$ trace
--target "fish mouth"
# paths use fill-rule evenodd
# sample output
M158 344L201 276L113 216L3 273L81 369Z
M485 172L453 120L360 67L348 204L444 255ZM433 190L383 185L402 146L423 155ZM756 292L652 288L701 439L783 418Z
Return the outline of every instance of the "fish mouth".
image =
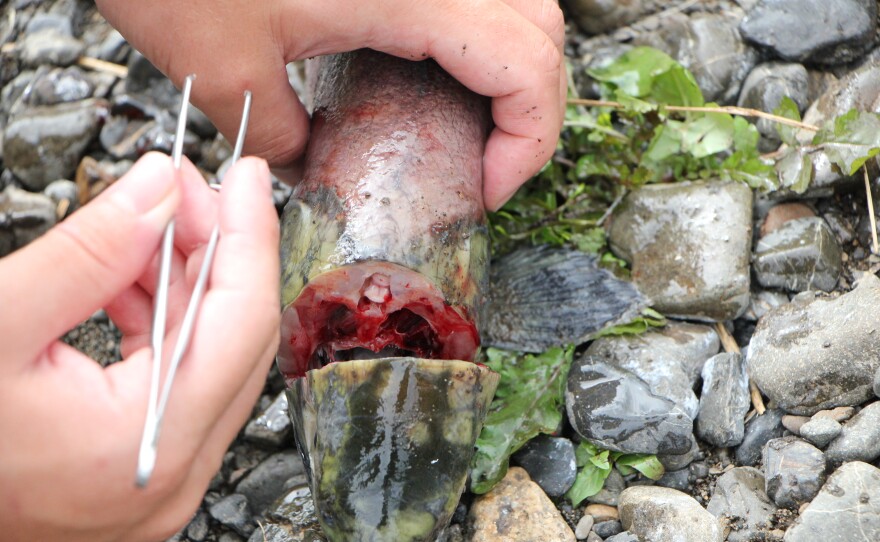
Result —
M277 359L279 368L289 382L305 375L307 371L338 362L393 357L412 357L424 359L473 361L479 348L479 337L474 317L464 308L448 304L439 288L422 274L393 263L372 261L346 265L321 274L311 279L297 298L285 308L282 315L281 340Z

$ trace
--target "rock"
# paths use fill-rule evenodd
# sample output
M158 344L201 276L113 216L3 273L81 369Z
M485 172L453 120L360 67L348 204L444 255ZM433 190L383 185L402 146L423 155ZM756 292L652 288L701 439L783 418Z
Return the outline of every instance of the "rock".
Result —
M775 205L769 209L761 225L759 235L763 237L775 231L784 224L792 220L800 218L815 217L816 213L813 209L805 204L798 202L788 202Z
M81 101L93 96L94 86L81 69L75 66L64 69L54 69L44 75L35 78L30 95L30 105L34 106L45 105L54 105L62 103Z
M707 102L731 103L735 101L744 80L757 61L757 52L743 41L737 28L740 20L734 12L730 11L724 14L698 13L689 17L682 13L673 13L665 16L657 31L642 34L633 41L637 45L648 45L664 51L692 72Z
M534 540L575 541L575 536L552 502L530 478L524 469L517 467L511 467L505 476L490 492L475 499L469 512L469 523L472 542L488 542L514 540Z
M540 486L545 493L551 497L562 497L573 484L577 476L577 469L574 444L568 439L552 437L548 435L540 435L527 443L511 457L513 463L525 469L532 480Z
M632 283L618 279L613 274L597 265L596 258L577 250L542 247L522 248L495 261L490 269L489 294L485 309L485 324L481 331L483 344L511 350L542 352L551 347L585 343L597 332L612 325L629 322L639 315L648 303Z
M860 404L873 396L873 375L880 365L880 313L875 309L880 303L880 279L870 274L864 274L853 290L834 299L817 298L783 306L765 316L758 324L749 346L747 361L747 369L752 379L762 391L780 407L792 413L808 415L827 408Z
M722 533L718 520L691 497L681 492L672 489L650 486L635 486L626 489L621 495L619 510L623 527L641 540L649 540L653 542L719 542L723 540Z
M832 442L826 451L825 455L829 468L835 468L848 461L861 461L870 462L880 457L880 402L874 402L864 408L843 426L840 436Z
M61 66L67 66L74 63L81 55L84 49L83 43L68 33L65 33L54 27L47 27L32 31L27 31L20 45L20 58L24 65L30 67L36 67L46 64Z
M43 194L31 193L12 186L8 186L0 194L0 256L7 254L13 250L24 246L47 232L56 222L56 206L52 200Z
M656 456L666 471L673 471L682 469L686 467L701 456L699 447L693 434L689 434L689 438L691 442L691 447L689 451L683 454L659 454Z
M683 454L691 450L692 422L685 412L671 401L653 394L646 383L631 373L597 361L585 355L573 364L569 374L565 401L569 419L573 427L580 435L603 448L628 453L648 453Z
M627 531L625 531L609 537L604 542L640 542L638 538L633 534Z
M66 180L59 180L51 183L44 189L43 194L49 197L55 205L56 212L56 216L62 218L67 216L79 207L79 199L78 188L74 182Z
M768 409L764 414L753 417L745 426L745 437L736 451L735 458L738 464L746 466L755 466L761 458L763 447L769 440L783 436L784 428L781 422L784 412L780 409Z
M186 529L186 534L188 539L194 542L203 542L207 537L209 529L209 519L208 514L200 510L189 523Z
M741 107L756 109L762 111L772 112L778 107L784 97L789 97L797 104L799 111L803 112L809 104L808 89L808 74L803 65L794 63L769 62L755 66L748 75L743 83L737 104ZM767 140L776 143L765 150L771 150L779 145L779 137L776 124L768 119L758 119L755 124L762 136Z
M589 542L603 542L603 540L601 536L594 532L591 532L587 537L586 541Z
M795 437L784 437L769 441L764 449L763 458L765 477L765 488L768 495L777 505L784 508L795 509L801 504L808 502L817 494L825 479L825 459L821 451L806 442Z
M877 24L877 4L872 0L761 0L747 13L739 27L745 39L769 50L776 56L789 61L831 65L836 65L854 60L871 47Z
M690 470L687 468L683 468L675 471L666 471L662 477L655 482L659 486L684 491L688 489L690 485Z
M245 539L239 536L234 533L228 532L224 532L217 538L217 542L245 542Z
M841 250L833 233L823 219L818 217L806 217L788 221L772 232L760 239L755 250L754 268L757 280L762 286L783 288L796 292L815 289L830 291L836 286L841 270Z
M274 503L266 515L265 520L261 522L260 529L256 529L248 542L322 542L326 540L321 530L316 514L312 497L308 486L304 485L293 488L284 496Z
M788 295L783 293L769 290L761 290L752 294L749 307L742 317L749 321L756 321L772 310L789 302Z
M51 182L59 179L72 178L75 169L86 148L99 131L100 123L107 113L107 104L102 100L87 100L78 102L32 108L10 120L4 132L4 163L29 190L41 191Z
M734 353L722 353L708 359L702 373L703 385L700 400L699 416L696 421L697 434L704 440L715 446L722 447L736 446L742 442L744 435L744 418L750 407L748 377L745 372L741 355Z
M880 469L862 462L851 462L843 465L832 474L815 499L803 510L793 526L785 534L784 542L847 542L855 540L866 541L880 540Z
M255 527L252 521L248 505L247 498L243 495L234 493L223 498L211 506L209 510L210 515L218 522L240 534L247 537L254 531Z
M614 510L616 518L616 507L618 503L619 494L626 488L626 483L621 474L616 469L612 469L601 490L596 494L586 499L589 503L597 505L605 505Z
M643 15L645 10L643 0L618 0L614 1L604 0L567 0L563 2L568 6L571 14L580 28L589 34L601 34L628 24Z
M829 417L814 417L802 426L799 434L804 438L819 448L824 448L840 434L842 430L841 424L835 420Z
M874 394L878 397L880 397L880 368L878 368L875 372L873 386Z
M731 530L727 538L727 542L746 542L757 539L761 530L769 527L777 508L770 500L765 491L765 481L762 472L752 467L737 467L726 472L717 479L715 489L706 509L719 519L725 518Z
M855 408L851 406L841 406L826 410L821 410L813 415L813 419L824 418L828 418L841 423L851 418L855 413Z
M782 419L782 423L785 428L792 433L796 435L800 435L800 430L803 425L811 419L807 416L785 415Z
M302 478L301 482L305 482L304 470L301 458L295 451L288 451L272 455L261 463L243 478L236 486L236 492L246 496L252 512L258 515L262 513L270 504L281 496L286 482L299 474Z
M595 521L592 516L586 514L581 517L576 526L575 531L575 536L578 540L582 540L586 539L589 535L591 531Z
M643 186L629 194L616 212L609 233L609 244L616 255L631 263L632 279L641 292L654 301L654 308L667 315L714 321L734 319L744 312L749 303L749 268L752 220L752 192L746 185L736 182L683 182Z
M583 513L593 518L595 523L600 523L613 520L619 520L619 514L616 506L603 505L599 504L591 504L586 506Z
M245 428L244 434L245 440L270 447L279 447L291 438L291 423L288 411L287 397L284 392L280 392L270 406L261 412L259 416L249 422Z
M706 360L718 351L719 345L717 334L710 327L691 324L670 323L663 328L635 335L601 337L595 340L586 351L586 355L615 367L629 371L648 383L652 393L670 400L680 406L692 419L697 416L699 402L692 389Z
M593 529L595 533L604 539L615 535L622 532L623 530L620 520L606 520L608 521L600 522L594 525Z

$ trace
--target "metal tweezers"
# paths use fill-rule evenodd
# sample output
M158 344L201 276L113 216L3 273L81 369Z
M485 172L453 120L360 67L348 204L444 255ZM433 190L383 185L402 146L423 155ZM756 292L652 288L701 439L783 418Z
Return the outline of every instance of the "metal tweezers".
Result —
M219 223L214 226L207 246L205 255L182 322L180 334L173 350L161 397L159 391L162 357L166 327L170 273L174 242L174 222L173 217L166 227L162 240L159 273L155 295L151 342L153 355L153 363L147 414L139 450L135 484L142 488L147 485L155 467L160 430L171 389L178 365L187 351L199 308L208 280L220 232ZM172 153L174 167L176 171L180 170L183 151L183 144L192 83L196 76L190 75L184 81L183 94ZM244 108L232 158L233 164L240 158L247 128L252 96L249 90L244 95Z

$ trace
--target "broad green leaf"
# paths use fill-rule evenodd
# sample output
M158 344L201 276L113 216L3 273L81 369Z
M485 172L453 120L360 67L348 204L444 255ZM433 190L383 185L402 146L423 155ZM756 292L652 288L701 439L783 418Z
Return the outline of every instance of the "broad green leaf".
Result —
M569 241L577 247L579 251L592 254L596 254L606 246L606 237L605 230L599 227L595 227L589 229L582 233L576 233L572 235Z
M566 349L553 348L540 355L528 355L491 348L486 351L488 366L500 374L500 382L476 445L476 452L471 465L471 491L480 494L489 491L507 472L509 456L537 434L555 432L562 420L562 406L564 402L564 391L568 372L573 356L573 346Z
M664 468L655 455L649 454L623 454L613 460L615 464L619 469L622 467L628 467L636 470L652 480L657 480L662 477L665 472Z
M775 115L797 121L801 121L800 113L797 105L789 96L784 96L780 104L773 112ZM799 144L797 140L797 130L799 129L779 123L776 123L777 132L782 142L789 145L796 146Z
M729 149L733 143L735 130L733 118L728 114L710 113L685 123L682 138L682 150L689 153L696 158L703 158Z
M743 182L755 189L765 191L771 191L777 189L780 183L774 165L766 162L759 157L756 150L749 151L736 151L722 163L720 174L724 177Z
M740 152L747 153L752 156L758 156L757 147L760 138L760 134L755 126L742 117L737 116L733 118L734 126L734 148L736 152Z
M601 450L595 445L587 441L581 441L575 450L576 464L579 467L586 465L592 457L599 454Z
M852 175L870 158L877 155L880 150L880 115L873 113L852 110L847 113L835 119L832 126L824 128L817 133L813 140L813 145L820 145L832 162L848 175Z
M631 97L640 98L647 96L651 90L656 76L663 73L676 63L672 58L659 50L647 47L636 47L622 55L608 65L588 70L588 74L598 81L611 85L612 91L608 93L606 97L614 97L614 90L618 89Z
M580 469L577 475L575 482L565 495L571 501L573 506L577 507L587 498L597 494L603 488L605 481L610 474L611 469L602 469L590 463Z
M649 144L648 148L642 156L643 163L658 163L669 157L681 152L682 144L682 123L677 121L669 121L665 124L659 125L655 130L653 138Z
M666 70L654 77L654 84L651 90L650 98L660 104L676 106L703 106L705 102L702 93L693 76L690 72L679 64L675 63Z
M590 463L599 468L603 470L610 470L611 466L609 462L609 450L604 450L599 453L590 457Z
M796 193L802 193L806 191L809 186L812 179L813 171L812 161L810 155L802 147L790 147L787 151L776 163L776 170L778 174L780 186L789 188Z
M632 321L627 323L614 326L604 329L595 334L593 338L605 336L611 336L630 335L643 333L653 327L661 327L666 324L666 320L663 315L651 308L645 308L641 310L641 315Z

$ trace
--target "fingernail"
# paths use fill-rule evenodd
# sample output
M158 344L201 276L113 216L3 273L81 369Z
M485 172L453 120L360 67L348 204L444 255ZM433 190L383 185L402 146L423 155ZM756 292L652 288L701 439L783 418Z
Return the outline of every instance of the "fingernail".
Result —
M138 214L146 213L162 204L174 190L177 173L174 169L170 158L159 153L149 153L144 156L121 178L107 190L108 196L120 203L129 207Z

